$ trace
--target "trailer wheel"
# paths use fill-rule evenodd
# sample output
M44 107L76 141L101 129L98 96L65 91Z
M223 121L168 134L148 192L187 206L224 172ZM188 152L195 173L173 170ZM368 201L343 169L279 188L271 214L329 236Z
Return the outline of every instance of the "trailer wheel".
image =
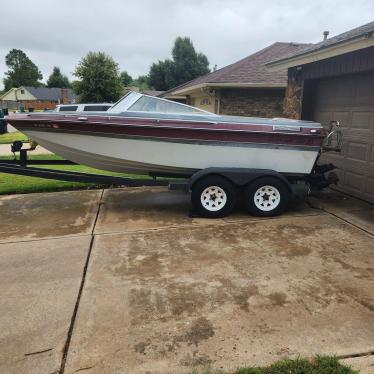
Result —
M217 176L206 176L194 184L192 188L191 199L192 205L195 211L204 217L215 218L226 216L233 210L236 200L236 190L234 185L223 177Z
M264 177L254 181L247 186L244 191L245 203L247 210L252 214L256 216L261 216L265 217L278 215L285 211L289 202L289 192L285 183L278 179L273 177Z

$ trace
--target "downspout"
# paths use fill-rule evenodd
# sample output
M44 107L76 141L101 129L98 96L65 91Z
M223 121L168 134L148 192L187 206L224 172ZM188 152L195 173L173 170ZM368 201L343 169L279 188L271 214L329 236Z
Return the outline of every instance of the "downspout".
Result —
M216 90L216 101L217 105L216 110L216 114L220 114L220 110L221 98L221 90Z

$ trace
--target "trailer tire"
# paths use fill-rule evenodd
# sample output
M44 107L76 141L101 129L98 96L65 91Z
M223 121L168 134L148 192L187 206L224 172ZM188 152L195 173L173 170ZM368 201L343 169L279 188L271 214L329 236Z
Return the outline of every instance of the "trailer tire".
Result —
M257 216L267 217L279 215L285 211L289 203L290 193L285 183L278 178L270 177L265 177L257 179L245 187L244 192L245 205L250 214Z
M224 178L219 176L206 176L199 180L192 186L191 199L192 205L195 212L204 217L211 218L219 218L228 215L234 208L236 201L236 188L231 182Z

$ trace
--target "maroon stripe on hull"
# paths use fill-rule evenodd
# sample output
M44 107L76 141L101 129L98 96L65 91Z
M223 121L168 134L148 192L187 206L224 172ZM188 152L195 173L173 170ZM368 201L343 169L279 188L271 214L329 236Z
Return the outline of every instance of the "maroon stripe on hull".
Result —
M296 133L283 133L274 131L272 126L266 125L252 125L248 126L242 125L221 124L211 125L200 122L191 124L183 122L183 128L180 123L176 124L170 121L166 124L153 120L146 121L142 119L136 123L130 123L130 120L124 117L120 118L121 123L113 123L111 116L111 123L103 123L103 117L98 117L94 116L90 117L90 121L84 122L79 121L73 122L62 116L48 116L48 119L43 116L43 120L39 118L26 118L19 115L8 117L8 122L19 129L39 131L47 130L51 131L73 133L92 133L92 135L101 135L99 134L162 138L169 139L180 139L198 141L215 141L245 143L252 143L320 147L326 134L323 129L315 129L319 132L312 134L310 132L311 128L301 128L301 131ZM101 123L94 122L100 119Z
M200 121L194 121L174 119L143 118L139 117L107 116L87 115L88 120L87 123L95 124L95 123L119 125L153 126L160 127L171 127L176 128L183 127L188 127L192 129L200 128L210 130L222 130L245 131L256 131L273 132L273 126L279 125L276 121L272 124L256 124L255 122L238 124L239 123L218 122L213 120L209 121L204 120ZM79 119L77 119L83 115L61 115L57 114L49 115L45 114L41 115L34 114L18 114L8 117L9 121L15 120L16 121L22 120L34 122L54 122L59 123L63 122L80 123ZM310 129L301 127L301 133L309 133ZM323 128L315 128L320 133L324 132Z

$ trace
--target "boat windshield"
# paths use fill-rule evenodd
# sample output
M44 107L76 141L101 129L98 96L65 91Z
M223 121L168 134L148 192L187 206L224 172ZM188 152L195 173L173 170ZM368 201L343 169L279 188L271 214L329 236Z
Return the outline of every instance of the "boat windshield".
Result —
M131 92L118 102L111 108L107 111L112 112L122 112L126 111L139 112L165 113L170 114L195 114L214 115L214 114L191 106L179 103L164 99L141 94L135 92Z

